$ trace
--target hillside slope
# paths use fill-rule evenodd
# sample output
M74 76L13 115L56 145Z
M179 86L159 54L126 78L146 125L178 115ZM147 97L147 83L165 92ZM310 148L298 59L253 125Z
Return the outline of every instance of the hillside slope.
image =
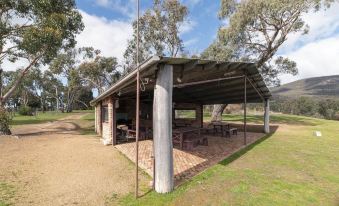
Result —
M300 80L283 85L279 87L271 88L272 96L281 96L294 98L302 96L308 96L318 98L339 98L339 75L335 75L331 76L327 76L310 78Z

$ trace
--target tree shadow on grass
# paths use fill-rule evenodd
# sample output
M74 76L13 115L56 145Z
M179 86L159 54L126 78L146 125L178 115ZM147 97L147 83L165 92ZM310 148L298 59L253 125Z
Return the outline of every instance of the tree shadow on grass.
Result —
M251 150L255 147L263 142L269 138L274 135L274 134L278 128L278 126L270 126L270 129L272 132L259 139L253 143L248 145L245 147L234 153L225 159L218 163L225 166L231 163L239 158Z
M276 124L289 124L305 126L316 126L320 124L320 122L316 119L311 118L303 116L291 115L272 115L270 118L271 123ZM243 116L241 115L224 115L223 117L223 121L226 122L242 122L243 120ZM262 124L264 119L262 115L251 115L247 116L247 122L252 123L258 124Z

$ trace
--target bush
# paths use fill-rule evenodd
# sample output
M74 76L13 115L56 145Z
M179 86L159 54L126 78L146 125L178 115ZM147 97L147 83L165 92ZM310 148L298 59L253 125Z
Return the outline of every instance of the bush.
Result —
M337 115L339 108L339 103L334 100L326 99L328 100L323 100L319 103L319 107L318 112L326 119L337 119L336 115Z
M10 129L9 128L10 117L8 113L4 108L0 108L0 134L3 135L10 135L11 133Z
M32 116L33 114L32 112L32 108L27 106L21 106L19 109L18 113L21 115L26 116Z

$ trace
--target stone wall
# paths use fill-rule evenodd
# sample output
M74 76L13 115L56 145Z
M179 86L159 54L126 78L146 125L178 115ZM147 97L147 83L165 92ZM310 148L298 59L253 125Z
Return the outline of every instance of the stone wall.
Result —
M95 106L95 132L102 137L100 140L104 145L112 144L113 132L113 102L114 102L112 97L108 97L99 103ZM103 123L103 119L102 108L107 106L108 108L108 121L104 122Z
M112 125L113 127L113 98L111 97L109 97L105 99L104 100L102 104L104 105L102 106L108 106L108 121L106 122L102 122L102 135L101 142L105 145L107 145L112 144L113 130Z
M103 128L102 133L102 138L100 139L103 144L106 145L112 144L112 130L110 124L107 122L103 122L102 125Z

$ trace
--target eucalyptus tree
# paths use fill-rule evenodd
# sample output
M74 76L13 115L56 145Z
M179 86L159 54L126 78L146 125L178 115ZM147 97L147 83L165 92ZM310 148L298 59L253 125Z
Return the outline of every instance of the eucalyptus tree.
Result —
M83 28L80 12L76 9L75 0L55 0L51 1L33 0L0 0L0 67L6 71L4 62L17 62L15 61L25 62L19 76L12 85L10 89L0 97L0 104L3 105L15 91L29 70L38 64L45 64L51 61L56 55L59 49L71 48L76 44L75 37Z
M117 58L113 57L105 57L100 55L100 51L92 48L87 48L89 52L92 52L91 58L89 58L81 63L79 66L80 77L87 86L97 89L98 93L100 94L108 87L114 83L119 79L121 75L121 71L119 69L120 65L118 63Z
M81 59L85 58L87 51L83 47L78 49L70 49L66 51L61 52L50 64L49 69L52 73L59 76L59 78L64 78L66 81L65 89L66 109L67 112L72 112L72 107L74 100L77 91L81 88L82 84L78 67L80 63Z
M57 105L62 105L62 92L64 89L64 87L60 79L59 79L49 70L45 70L40 76L38 85L39 87L36 93L36 97L37 95L40 99L41 109L44 112L46 109L47 105L54 105L56 109L59 109Z
M27 72L26 77L22 81L20 85L18 85L16 89L12 94L8 103L10 102L13 103L9 106L15 107L19 105L27 106L31 101L34 97L39 84L40 74L40 70L36 68L32 68L31 70ZM22 69L19 69L15 71L6 71L3 73L2 84L3 92L7 92L12 87L15 80L19 78L22 71Z
M245 0L241 1L235 0L221 0L220 18L228 21L228 25L219 29L218 34L218 38L203 54L203 56L213 58L220 60L243 60L255 62L266 83L271 86L280 84L279 74L289 74L296 75L298 72L297 66L295 62L285 57L276 54L279 49L291 34L299 33L304 34L308 33L309 27L303 19L303 14L312 11L318 11L322 8L328 8L331 4L338 0L288 0L284 1L278 0ZM218 105L214 110L212 119L219 119L226 105ZM223 52L223 55L218 54L215 52Z
M180 28L186 19L188 12L187 7L181 4L179 0L154 0L152 8L145 11L145 12L139 19L139 53L139 62L141 62L153 55L166 55L174 57L178 55L184 48L182 39L180 37ZM133 25L134 34L132 39L128 41L128 46L124 54L124 56L127 66L130 68L136 64L136 53L137 31L137 22L134 20Z

